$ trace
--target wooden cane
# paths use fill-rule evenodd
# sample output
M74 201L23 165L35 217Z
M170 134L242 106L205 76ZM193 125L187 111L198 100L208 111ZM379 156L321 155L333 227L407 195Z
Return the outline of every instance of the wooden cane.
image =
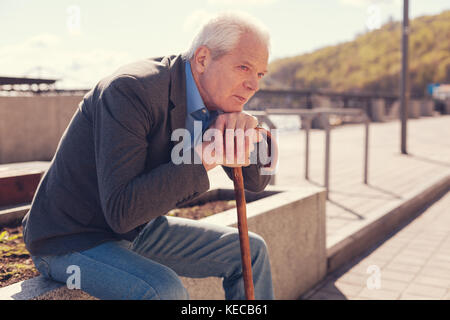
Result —
M254 288L252 274L251 255L249 242L246 209L246 203L242 170L241 166L232 169L233 174L233 178L235 195L237 208L238 226L240 243L242 266L243 275L245 291L246 300L255 300L254 293ZM270 132L262 128L255 128L262 131L268 139L269 155L273 154L271 148L271 137ZM275 158L272 162L277 160Z
M245 291L246 300L255 300L252 274L251 257L248 233L246 210L246 204L242 171L242 167L238 167L233 169L233 178L237 209L238 225L241 254L242 267Z

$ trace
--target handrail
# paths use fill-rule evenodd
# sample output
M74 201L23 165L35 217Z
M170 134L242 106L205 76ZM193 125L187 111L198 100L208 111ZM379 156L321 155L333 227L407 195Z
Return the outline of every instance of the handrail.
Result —
M275 125L270 120L268 116L271 115L297 115L304 118L305 129L306 133L305 150L305 179L309 181L309 134L313 119L320 117L325 125L325 143L324 186L326 189L326 196L328 200L330 168L330 132L331 127L329 123L329 115L337 115L358 116L362 118L361 122L365 124L364 151L364 169L363 178L364 184L368 184L369 131L369 127L370 119L363 109L355 108L325 108L303 109L284 109L268 108L264 111L247 111L258 119L261 122L270 122L269 127L275 129Z

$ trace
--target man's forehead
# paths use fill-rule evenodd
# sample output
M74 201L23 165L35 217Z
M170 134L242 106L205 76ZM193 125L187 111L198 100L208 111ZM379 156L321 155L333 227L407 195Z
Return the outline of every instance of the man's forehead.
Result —
M233 58L234 62L239 64L246 65L255 69L258 69L258 71L267 72L268 59L267 55L263 53L257 54L254 53L256 52L244 52L240 51L242 52L236 52L236 53ZM259 70L262 69L264 70Z
M240 39L234 51L236 52L240 59L245 61L249 63L256 64L256 63L261 64L267 63L268 57L268 49L265 43L258 38L254 35L248 34L243 34Z
M263 48L256 48L253 50L246 48L238 47L230 53L230 58L232 58L233 62L236 63L247 65L254 68L259 69L265 69L261 71L265 71L267 69L268 61L268 56L267 49Z

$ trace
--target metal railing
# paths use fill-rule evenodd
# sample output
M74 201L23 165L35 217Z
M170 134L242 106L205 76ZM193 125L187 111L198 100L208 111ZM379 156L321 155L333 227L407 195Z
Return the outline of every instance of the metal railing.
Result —
M365 125L364 148L364 165L363 180L364 184L368 184L369 130L369 126L370 120L365 111L358 108L326 108L304 109L282 109L268 108L264 111L248 111L253 115L261 122L265 122L271 129L276 127L268 117L270 115L299 115L303 121L305 132L305 179L309 181L309 166L310 132L313 120L317 118L321 119L324 125L325 135L325 152L324 175L324 186L326 190L327 200L328 198L330 171L330 136L331 126L329 122L329 117L332 115L356 117Z

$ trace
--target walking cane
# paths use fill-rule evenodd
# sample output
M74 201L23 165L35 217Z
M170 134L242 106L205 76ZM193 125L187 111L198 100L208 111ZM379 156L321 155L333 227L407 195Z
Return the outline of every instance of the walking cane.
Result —
M247 300L255 300L251 264L251 257L248 234L248 230L246 212L246 205L243 181L242 170L241 166L233 169L233 178L237 209L238 225L241 254L242 267L245 291L245 295Z
M245 291L246 300L255 300L251 261L251 257L248 233L246 209L246 203L242 171L242 167L233 168L233 178L237 209L238 225L241 254L242 267ZM270 132L258 126L255 130L259 130L266 135L269 149L268 152L269 158L272 154L271 145L271 137ZM270 166L274 167L274 159L272 159ZM277 156L275 151L275 157Z

